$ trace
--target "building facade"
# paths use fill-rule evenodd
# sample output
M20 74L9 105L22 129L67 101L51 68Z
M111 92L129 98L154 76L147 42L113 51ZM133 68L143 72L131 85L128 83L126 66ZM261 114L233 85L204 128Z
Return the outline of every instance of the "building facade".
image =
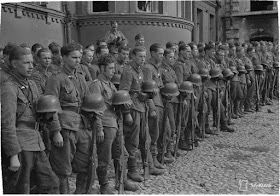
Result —
M263 40L270 41L278 41L279 39L278 13L277 1L273 1L261 0L263 1L255 0L224 0L226 1L221 1L221 5L223 13L221 13L222 19L222 23L221 40L226 41L233 41L246 42Z
M110 28L110 21L117 21L119 24L119 29L128 38L129 46L134 47L134 38L136 34L140 33L145 36L145 45L147 48L153 43L158 42L164 44L169 41L178 43L181 40L187 43L192 41L199 42L207 42L211 40L215 41L218 37L217 28L218 30L217 8L217 4L216 0L200 1L193 1L88 1L66 2L40 2L6 3L2 4L1 13L0 46L4 46L7 42L32 44L39 43L45 46L54 41L60 44L76 41L80 43L84 46L90 43L96 43L97 40L103 37Z

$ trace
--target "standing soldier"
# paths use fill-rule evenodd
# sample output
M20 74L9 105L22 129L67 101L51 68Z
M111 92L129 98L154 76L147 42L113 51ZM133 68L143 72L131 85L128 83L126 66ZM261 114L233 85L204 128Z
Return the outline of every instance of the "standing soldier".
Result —
M191 62L191 50L190 46L186 45L181 45L179 48L179 56L177 60L174 65L174 69L179 83L183 83L182 82L187 80L192 73L198 73L198 70L196 66L192 60Z
M61 48L60 45L54 42L50 43L52 44L49 44L48 48L51 50L52 54L52 63L49 67L48 69L51 73L55 74L53 73L58 73L62 67L62 59L60 51Z
M216 57L215 55L216 62L215 60L216 66L220 68L220 71L224 70L225 68L229 68L228 67L225 61L225 54L224 50L220 49L219 48L216 52Z
M50 155L50 161L54 171L60 179L60 193L69 194L69 185L68 178L72 173L72 163L77 166L76 171L77 169L76 189L77 193L86 182L89 160L89 150L91 139L91 134L88 129L86 121L80 114L80 107L82 104L84 97L90 93L84 77L75 70L80 64L81 56L80 49L74 42L66 45L61 48L61 52L64 64L61 70L58 74L51 76L47 82L45 93L47 95L54 95L58 97L63 111L59 116L59 120L62 130L60 131L51 130L52 145ZM97 132L102 130L101 120L99 118L97 125Z
M20 47L14 47L9 56L9 60L14 69L11 82L5 83L1 88L1 140L4 153L3 165L7 165L9 170L8 175L8 184L4 184L4 193L23 194L30 194L30 178L31 172L35 171L37 179L36 183L39 188L39 193L45 193L58 194L59 181L52 169L47 156L44 151L45 147L39 132L38 119L36 108L39 97L39 94L35 83L27 78L31 76L33 68L33 58L30 51ZM59 132L61 129L58 122L57 113L54 111L45 115L48 121L49 128L55 132ZM48 100L48 104L52 105L52 100ZM60 110L58 106L56 111ZM38 111L41 112L49 112L47 111Z
M85 81L91 81L90 78L93 80L95 80L97 78L96 73L100 71L99 70L98 66L95 66L92 64L93 60L94 53L93 51L89 49L85 49L84 51L83 49L83 53L81 61L81 66L86 70L85 73L88 74L89 72L89 75L86 75L86 77L88 80ZM87 71L86 69L87 67Z
M143 73L141 67L144 66L146 58L146 51L144 47L137 47L132 50L132 60L125 68L120 81L119 90L124 90L128 91L131 97L133 103L130 110L130 113L133 119L133 123L130 125L125 125L124 128L125 138L125 142L126 148L129 154L128 163L128 175L133 181L142 182L144 179L137 170L137 154L139 143L139 139L143 141L143 138L139 138L140 130L143 130L143 126L147 126L141 123L142 119L145 119L145 107L144 103L147 99L147 94L141 92L141 87L143 80ZM149 170L150 174L158 175L163 173L162 171L155 168L153 162L153 160L149 160ZM141 149L144 146L140 146ZM140 143L145 143L144 141ZM142 149L141 152L145 150Z
M35 67L39 64L38 60L39 61L37 54L39 50L43 48L43 46L41 44L37 43L36 43L32 45L31 50L32 56L33 54L34 67Z
M209 70L207 71L210 71L210 69L216 67L216 65L214 61L213 60L215 57L215 47L211 44L207 44L209 45L206 45L204 49L205 51L205 56L204 60L199 63L198 66L199 69L205 68Z
M95 94L99 94L103 96L107 107L102 118L103 131L97 132L97 146L98 162L97 173L99 181L100 186L101 186L100 190L101 194L111 194L113 193L108 183L108 167L112 157L114 160L115 171L117 168L119 156L117 153L119 152L118 139L117 140L118 129L117 116L113 106L112 105L112 99L117 90L112 82L110 81L113 76L115 72L115 60L110 54L100 57L99 64L101 72L98 79L89 84L89 88L90 92ZM123 177L125 177L124 184L124 189L127 190L134 191L138 190L138 187L126 180L126 171ZM128 155L127 151L125 149L124 158L125 158L124 162L127 163ZM126 108L130 108L128 104L126 104ZM126 167L121 169L126 170Z
M157 160L158 151L162 150L157 148L157 143L160 147L161 143L161 142L158 143L158 138L162 136L162 132L163 128L162 123L163 123L164 109L161 96L158 92L153 99L154 100L152 100L155 106L156 110L155 111L157 112L149 112L150 115L148 120L149 124L149 129L151 137L151 152L152 154L155 167L159 168L160 169L164 169L164 168ZM150 46L150 51L151 57L147 62L143 70L144 77L144 81L152 80L156 81L157 85L157 88L161 89L163 87L162 76L161 72L159 68L163 59L164 50L162 46L160 44L156 43ZM159 157L161 157L160 154Z
M124 68L129 60L129 54L130 50L128 46L124 45L122 45L118 47L118 57L115 64L115 74L122 74L122 73L124 69Z
M4 62L0 64L1 67L0 68L1 77L0 78L0 85L4 84L6 82L11 80L11 74L13 70L13 68L9 61L9 57L10 53L16 46L15 44L9 43L8 43L3 50L3 60Z
M200 60L198 58L199 52L198 54L198 49L197 45L192 42L187 44L191 47L192 53L192 59L191 57L192 60L195 64L197 66Z
M228 62L229 67L232 66L236 67L237 69L236 60L236 46L232 43L230 43L229 46Z

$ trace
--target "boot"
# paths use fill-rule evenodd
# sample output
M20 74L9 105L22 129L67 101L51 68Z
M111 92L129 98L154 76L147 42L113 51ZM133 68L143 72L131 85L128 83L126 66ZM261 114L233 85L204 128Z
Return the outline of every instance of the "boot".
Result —
M253 113L254 111L248 106L249 107L245 107L244 111L249 113Z
M153 166L149 166L149 173L152 175L161 175L166 171L162 169L157 169L157 168Z
M221 127L221 131L230 132L234 132L234 129L225 124L226 125L222 125Z
M234 125L235 123L230 120L228 120L227 123L229 125Z
M187 144L185 140L181 139L180 138L178 147L182 150L188 151L192 149L191 145Z
M158 163L157 156L155 155L151 156L153 157L153 162L155 167L159 169L165 169L165 166L163 165L159 162Z
M124 179L124 190L135 192L140 189L139 188L136 184L135 184L131 182L126 179Z
M216 129L211 130L209 126L210 125L206 126L205 131L206 134L215 135L217 131Z
M132 180L136 182L140 182L144 181L144 179L140 174L137 169L137 165L136 158L129 158L128 161L128 171L127 176ZM142 153L141 151L141 155L142 157ZM142 159L143 161L143 156Z
M69 194L69 187L68 176L64 175L58 175L58 177L60 181L59 190L61 195L62 194Z
M176 159L172 156L171 151L172 150L167 150L167 153L165 154L165 158L167 158L166 163L173 163L175 160ZM164 159L164 161L165 161L165 160ZM168 161L167 162L167 160L168 160Z
M86 192L87 177L87 173L78 173L76 179L76 189L74 193L75 194L98 194L99 192L98 190L94 189L91 187L89 189L87 193ZM93 179L92 179L93 181L95 180Z
M102 167L98 166L96 172L97 170L97 174L100 186L100 193L103 194L113 194L113 190L112 189L109 185L107 171L107 167Z
M233 112L231 116L232 119L236 119L240 117L235 114Z

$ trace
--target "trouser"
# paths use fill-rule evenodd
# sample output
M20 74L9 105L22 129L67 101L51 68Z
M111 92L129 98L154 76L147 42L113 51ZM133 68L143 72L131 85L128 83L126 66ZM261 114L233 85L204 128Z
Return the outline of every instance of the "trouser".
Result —
M108 167L112 158L116 161L117 160L119 160L121 154L120 147L120 141L118 137L118 133L119 133L116 128L108 127L103 127L104 135L104 141L100 143L97 143L97 148L98 162L97 173L99 180L100 185L108 183L108 179L107 175ZM126 163L128 159L128 153L125 147L124 148L124 162Z
M211 91L213 92L212 96L211 105L213 112L213 120L215 128L217 125L218 107L217 108L218 104L217 106L218 103L217 100L218 96L217 98L217 93L215 91ZM227 125L227 120L225 115L225 111L224 104L223 106L221 99L220 102L220 122L221 126L226 125Z
M240 86L242 91L243 97L240 102L239 110L242 110L243 107L246 99L247 97L247 84L240 83Z
M78 131L73 131L65 129L62 129L61 134L63 138L63 147L59 148L52 144L50 155L50 161L53 169L56 174L62 176L70 176L72 172L72 165L75 172L88 172L89 157L89 153L91 138L92 133L86 129L81 129Z
M255 81L252 81L250 87L248 84L247 87L247 94L244 105L245 108L249 108L253 105L250 105L253 103L253 99L256 86L255 88Z
M39 191L39 193L46 194L59 194L59 180L53 171L48 158L44 151L35 151L37 152L29 151L23 151L18 154L21 166L18 171L14 172L10 171L11 170L6 170L8 175L7 179L7 183L4 183L4 193L21 194L30 194L30 183L31 171L35 171L36 180L35 181Z
M191 107L191 100L187 99L186 101L187 103L185 106L183 103L182 110L182 114L181 119L182 117L181 124L181 138L179 139L184 140L189 143L191 142L191 130L188 125L191 118L190 119Z
M175 140L174 135L176 131L176 118L178 107L178 103L170 102L168 102L166 106L168 118L170 129L170 141L167 146L167 150L169 150L173 151L174 145Z
M233 104L234 110L234 114L236 114L239 109L240 102L243 98L243 95L240 83L239 81L232 81L231 84L231 96Z

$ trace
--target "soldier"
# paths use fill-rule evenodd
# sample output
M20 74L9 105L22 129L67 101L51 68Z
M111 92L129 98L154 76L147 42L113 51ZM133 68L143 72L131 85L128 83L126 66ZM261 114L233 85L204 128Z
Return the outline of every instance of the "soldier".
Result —
M196 45L192 42L187 44L191 47L192 53L192 59L191 57L192 61L195 63L196 67L200 61L198 58L199 55L197 45Z
M94 53L90 50L89 49L85 49L83 52L83 55L81 60L81 64L85 65L87 68L89 73L90 73L90 78L91 76L92 80L95 80L97 77L97 75L100 71L98 66L92 64L93 58ZM89 76L87 76L88 77L89 79Z
M226 68L228 68L228 67L225 61L225 54L224 50L220 49L219 48L216 52L216 56L215 57L216 61L215 62L218 68L220 68L221 71Z
M89 63L94 64L98 63L97 62L97 58L95 54L95 47L93 43L90 44L85 47L85 49L89 49L93 54L93 58L92 62Z
M161 142L159 141L158 143L158 138L162 136L162 132L163 128L162 124L164 119L163 118L164 109L162 101L161 95L158 93L152 100L155 106L156 110L152 112L149 112L149 119L148 119L151 138L151 152L152 154L155 167L160 168L158 169L162 169L164 168L158 161L156 156L161 157L160 153L158 156L158 154L161 149L158 149L157 146L161 146ZM163 58L164 50L162 46L160 44L156 43L150 46L150 51L151 57L147 62L143 70L144 77L144 81L152 80L156 81L157 85L159 89L163 87L162 76L161 72L159 66L160 68Z
M231 66L235 66L237 69L236 60L236 46L232 43L230 43L229 46L228 62L229 67Z
M247 86L247 95L245 99L244 106L244 111L247 112L254 112L253 107L253 98L255 90L255 76L253 70L254 70L253 67L252 63L250 59L246 57L247 58L247 62L245 62L245 68L247 72L246 75L247 82L246 80Z
M174 65L174 69L179 83L183 83L182 82L187 80L189 76L193 73L197 73L198 71L197 67L196 66L192 60L191 62L191 50L190 46L186 45L181 45L179 48L179 56L177 60Z
M213 112L214 126L217 127L217 119L218 113L216 112L220 112L220 115L221 131L232 132L234 132L234 129L228 126L228 123L225 114L225 110L223 105L221 101L217 102L219 101L216 99L221 99L217 96L223 97L221 95L222 90L218 96L217 94L217 88L219 88L217 85L219 81L221 76L222 76L220 71L219 68L213 68L215 69L211 69L210 72L211 79L206 82L205 85L207 89L208 99L208 108L212 107ZM218 109L218 104L219 102L220 111L216 110ZM213 133L218 134L220 133L216 132L220 130L213 131L215 132ZM208 110L208 114L209 116L209 111L211 110ZM210 125L206 125L207 128Z
M129 56L130 50L128 46L122 45L118 47L118 57L115 64L115 73L118 74L122 74L124 68L129 60Z
M144 46L145 40L144 35L143 35L140 33L136 35L135 38L135 47L140 46Z
M13 70L13 68L9 61L9 55L12 50L16 47L16 44L8 43L3 50L3 60L4 62L0 64L1 67L0 71L1 75L0 80L0 85L4 84L6 82L11 80L11 76L10 76Z
M44 151L45 147L39 132L38 116L36 114L36 110L37 102L39 98L39 94L35 83L27 78L31 77L33 66L33 58L30 51L16 46L10 53L9 60L14 69L11 81L4 84L1 88L1 136L2 145L6 158L3 159L3 165L7 166L9 170L8 175L8 184L4 185L4 193L23 194L30 194L30 178L31 172L35 172L37 178L36 183L39 188L39 193L49 193L56 194L58 193L59 181L52 169L47 156ZM46 117L50 129L56 132L61 130L57 117L57 113L53 112L43 111L37 111L47 113L45 117ZM51 104L53 100L47 100ZM56 111L60 110L58 107Z
M48 69L49 71L50 72L54 74L58 73L62 67L62 59L60 51L61 48L60 45L54 42L50 43L52 44L49 44L48 48L51 50L52 54L52 63L49 67Z
M113 43L120 42L121 42L121 41L125 43L126 44L128 44L128 40L127 39L120 30L119 32L118 29L118 22L116 21L111 21L111 30L106 32L105 36L104 38L106 43L109 44L111 42L115 42Z
M87 178L87 169L89 161L89 146L91 140L91 136L84 118L80 114L80 107L83 102L84 97L90 93L84 77L80 74L78 74L76 68L79 66L81 58L80 48L74 42L66 45L61 48L61 52L63 60L63 67L59 73L51 76L47 82L45 93L47 95L54 95L58 97L63 111L59 116L60 125L62 129L61 131L54 131L50 129L51 132L52 144L50 155L50 161L54 171L60 179L60 193L69 194L69 185L68 178L72 172L72 167L71 163L76 166L77 177L76 182L76 191L80 190L80 186L84 184ZM97 120L97 132L102 131L102 124L100 119Z
M101 45L97 47L96 51L97 61L99 59L101 55L105 54L109 54L109 50L107 46L108 45L104 46L106 45Z
M32 63L34 63L34 67L35 67L39 64L37 56L38 51L44 47L40 44L38 43L37 43L33 45L32 44L31 50L33 57L34 62Z
M133 123L129 126L125 125L124 128L125 138L125 142L126 148L129 154L128 165L128 177L135 181L142 182L144 179L137 170L137 151L139 144L139 139L144 140L143 138L139 138L140 130L143 130L143 126L146 126L141 123L141 119L145 119L145 110L144 103L147 99L147 94L141 92L141 87L143 80L143 73L141 67L144 66L146 58L146 52L145 48L141 47L137 47L132 50L132 60L126 67L122 75L119 90L125 90L129 92L133 103L130 110L130 113L133 119ZM150 174L158 175L163 173L162 171L155 168L153 162L152 158L150 156L149 163L149 170ZM142 152L145 150L143 149L140 151ZM140 146L140 149L144 147ZM141 143L146 143L142 141Z
M211 69L216 67L216 66L214 61L213 61L215 54L215 47L213 45L207 44L209 45L206 45L204 49L205 51L205 56L204 61L202 61L198 64L198 68L200 69L204 68L208 69L209 72L210 70Z
M100 57L99 64L101 72L97 80L95 80L89 84L89 88L90 92L95 94L99 94L103 96L107 107L102 118L103 131L97 132L97 144L98 162L97 173L100 186L101 184L100 192L103 194L112 194L112 191L108 183L108 167L110 163L112 156L114 160L115 170L117 169L118 160L119 156L117 154L119 149L117 138L118 131L117 116L112 105L112 98L117 90L112 82L110 81L113 76L115 72L115 68L114 59L110 54ZM135 185L130 183L126 179L126 175L125 173L124 188L126 190L135 191L139 188ZM125 149L125 162L127 162L128 154ZM129 108L129 104L125 104L126 108ZM130 122L124 122L127 123L132 123ZM125 170L127 168L122 168Z

